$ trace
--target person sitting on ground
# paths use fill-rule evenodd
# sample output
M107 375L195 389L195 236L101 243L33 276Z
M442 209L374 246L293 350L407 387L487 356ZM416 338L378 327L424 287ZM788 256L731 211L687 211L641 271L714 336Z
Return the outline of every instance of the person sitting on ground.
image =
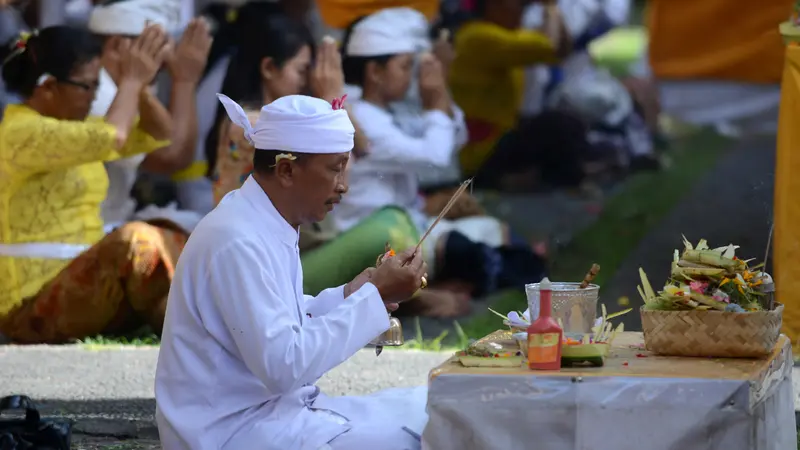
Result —
M452 46L446 33L438 34L433 41L430 37L431 30L425 15L414 9L405 7L403 8L384 8L379 12L384 15L393 14L397 16L397 23L402 25L402 30L398 30L398 34L402 33L409 39L413 39L415 43L412 72L418 75L420 68L420 58L427 53L433 53L442 65L443 74L447 75L453 56ZM416 166L416 172L420 188L427 194L452 193L452 188L457 188L462 178L458 156L458 151L466 143L467 135L461 110L454 106L455 111L459 118L458 137L454 152L447 164ZM394 121L400 129L411 135L421 135L427 126L417 76L412 76L408 91L403 99L391 103L390 108ZM350 83L345 86L346 92L351 102L360 98L362 94L361 86ZM352 35L352 30L360 20L355 20L345 31L343 39L343 49L345 49Z
M345 111L321 99L297 95L282 97L262 109L254 129L240 106L225 96L219 95L233 122L240 126L256 149L253 172L240 189L232 192L199 223L182 254L169 297L167 315L156 372L156 418L164 450L265 448L285 450L318 449L365 449L402 450L421 448L419 435L428 419L425 413L427 388L393 389L362 397L327 397L315 384L323 375L346 360L390 327L387 313L425 284L426 264L413 249L385 259L376 269L367 269L346 285L330 288L313 297L303 294L303 273L297 249L299 225L322 221L348 190L345 170L354 142L354 129Z
M572 51L561 64L553 66L537 66L526 69L526 98L523 104L523 115L530 117L549 109L574 114L588 125L593 153L605 152L608 160L605 166L606 173L597 173L600 177L611 175L615 172L623 174L631 170L655 170L661 167L660 157L655 150L654 142L658 134L658 104L654 89L644 89L645 85L628 87L605 69L599 68L589 53L588 47L593 41L626 22L629 14L630 0L559 0L558 4L573 43ZM527 6L524 22L525 28L538 29L543 26L543 6L539 2Z
M382 208L395 205L404 209L422 233L432 224L444 205L440 202L438 211L425 210L425 202L420 194L417 173L421 168L448 166L465 139L463 116L449 96L441 62L431 54L422 56L419 74L420 97L425 110L416 129L404 128L393 117L392 103L405 98L412 78L413 56L417 49L416 36L408 31L419 13L407 8L389 8L355 22L349 29L344 44L344 65L346 82L362 88L362 97L353 104L353 116L360 122L369 143L368 155L353 162L350 175L350 192L331 216L339 232L349 229ZM539 280L545 270L542 259L533 253L527 244L512 243L507 225L485 214L467 193L459 199L460 216L451 215L438 224L423 247L423 253L441 290L430 290L408 304L404 313L446 317L458 316L469 311L470 297L484 295L499 288L524 285L520 278Z
M0 333L18 343L60 343L95 335L125 333L147 324L160 333L167 294L175 263L186 236L168 223L158 226L135 222L125 224L104 237L100 210L109 182L102 162L154 151L165 146L170 133L159 123L161 111L148 102L137 102L168 52L167 35L157 26L148 26L133 43L123 42L117 95L104 118L87 118L98 82L101 46L87 30L54 25L10 43L1 72L7 87L25 98L23 104L7 106L0 128L0 239Z
M526 120L520 120L519 114L524 97L524 68L538 64L556 64L570 53L571 42L555 0L545 0L544 32L521 29L524 8L531 0L474 0L473 19L459 27L454 39L455 55L449 75L449 83L454 99L464 110L469 131L469 142L461 152L462 169L468 175L476 175L476 186L513 191L531 191L546 186L577 187L585 180L584 159L591 154L586 127L578 117L558 111L550 111Z
M162 110L163 123L173 129L171 145L150 153L107 162L106 166L109 176L109 189L107 197L102 206L102 216L109 229L133 219L137 202L130 196L140 167L148 172L169 175L186 168L191 164L197 139L197 115L195 95L199 80L205 66L211 41L208 25L202 19L195 19L188 26L172 57L167 58L166 63L172 82L170 92L170 112L165 110L154 93L144 90L140 101L153 103L153 108ZM120 40L139 35L147 23L157 24L174 33L179 25L181 4L179 0L123 0L93 7L88 26L89 30L103 39L102 68L100 74L100 83L92 107L91 116L104 116L116 94L119 62L120 56L116 50ZM144 216L149 219L162 218L178 223L189 233L200 218L198 214L188 211L177 211L173 208L152 208L145 209Z
M310 36L302 25L280 14L272 14L256 27L251 28L248 38L232 60L222 88L222 93L244 104L252 124L258 117L258 107L254 109L248 107L255 104L267 104L282 96L302 93L309 88L318 97L329 101L342 95L344 89L341 63L335 43L328 40L322 42L315 62L312 66L313 47ZM220 105L217 124L211 131L206 142L209 150L208 160L213 163L214 202L215 206L230 191L240 188L245 179L252 173L255 148L245 139L242 128L231 123ZM301 250L307 250L335 237L335 233L326 223L301 226ZM356 128L354 156L362 155L366 145L357 123L353 123Z
M241 48L230 62L221 92L238 102L245 104L252 123L258 118L258 106L254 109L247 106L267 104L282 96L300 94L310 88L314 96L330 101L341 96L343 92L343 77L339 60L331 55L337 52L335 44L326 40L321 44L317 61L313 64L314 48L311 36L301 24L281 14L274 13L250 28ZM242 129L229 121L223 108L219 105L216 123L206 139L208 158L213 168L214 200L215 205L230 191L239 188L252 171L254 149L244 138ZM364 147L363 138L357 126L355 154L361 155Z
M215 168L216 146L216 135L210 138L210 132L217 127L223 116L215 96L216 92L221 92L231 59L245 47L256 45L249 41L258 30L268 25L269 16L279 15L301 27L305 27L311 2L307 0L288 0L254 1L230 0L226 2L214 2L202 9L204 17L215 25L214 39L208 58L207 66L197 91L198 125L198 139L192 164L186 169L174 174L171 178L175 185L179 204L183 208L205 215L214 207L213 183L210 177ZM272 46L266 41L259 41L257 45ZM209 139L215 139L211 146L206 145ZM257 66L253 66L250 70L257 70Z

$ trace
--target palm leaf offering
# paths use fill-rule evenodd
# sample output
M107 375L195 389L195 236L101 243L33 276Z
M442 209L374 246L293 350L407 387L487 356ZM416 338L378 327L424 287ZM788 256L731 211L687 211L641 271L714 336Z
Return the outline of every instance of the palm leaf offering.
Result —
M684 249L682 253L675 249L668 281L661 291L655 293L643 269L639 269L641 285L637 287L647 310L712 310L734 312L745 312L769 309L766 299L765 287L772 284L772 279L769 274L758 269L764 264L752 266L748 264L753 260L741 260L734 254L739 247L732 244L727 246L711 249L704 238L695 246L683 237Z

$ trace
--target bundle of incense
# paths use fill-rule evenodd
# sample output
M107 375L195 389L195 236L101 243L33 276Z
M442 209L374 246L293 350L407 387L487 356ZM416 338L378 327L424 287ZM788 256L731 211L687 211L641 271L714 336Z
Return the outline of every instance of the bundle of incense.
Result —
M446 215L453 206L458 198L462 195L471 184L473 180L472 178L464 181L450 199L434 221L420 239L415 248L413 255L417 253L420 249L425 240L443 217ZM385 256L395 256L395 252L391 248L388 242L385 245L385 249L383 254L379 255L376 261L376 267L381 264Z
M584 289L588 287L588 286L594 279L600 271L600 266L597 264L593 264L590 270L588 271L579 287L580 289Z
M453 206L458 198L463 194L468 187L469 187L473 180L472 178L466 180L461 184L459 188L453 195L446 205L439 214L435 220L421 238L417 245L416 244L415 253L419 251L424 241L439 222L449 211Z

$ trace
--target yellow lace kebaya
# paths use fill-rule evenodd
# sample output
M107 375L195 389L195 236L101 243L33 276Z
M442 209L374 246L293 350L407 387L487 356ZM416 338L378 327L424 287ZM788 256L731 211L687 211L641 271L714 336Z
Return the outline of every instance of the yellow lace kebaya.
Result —
M85 121L64 121L43 116L25 105L9 105L0 124L0 246L31 243L73 244L74 248L93 245L103 237L103 224L100 214L100 205L107 193L108 181L103 162L153 151L169 144L164 141L158 141L139 128L134 128L122 149L115 149L116 129L99 118L90 118ZM21 303L23 299L34 295L69 263L72 257L47 258L0 256L0 318Z

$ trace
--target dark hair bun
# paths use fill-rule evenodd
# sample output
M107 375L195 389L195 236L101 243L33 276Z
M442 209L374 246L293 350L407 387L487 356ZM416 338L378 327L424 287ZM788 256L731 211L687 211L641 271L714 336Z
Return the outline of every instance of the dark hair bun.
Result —
M14 38L3 47L3 55L2 77L7 89L28 98L33 92L40 76L46 73L58 79L67 80L76 68L99 56L101 51L100 41L87 30L66 26L54 26L45 28L37 32L32 33L23 44L18 44L23 37Z

